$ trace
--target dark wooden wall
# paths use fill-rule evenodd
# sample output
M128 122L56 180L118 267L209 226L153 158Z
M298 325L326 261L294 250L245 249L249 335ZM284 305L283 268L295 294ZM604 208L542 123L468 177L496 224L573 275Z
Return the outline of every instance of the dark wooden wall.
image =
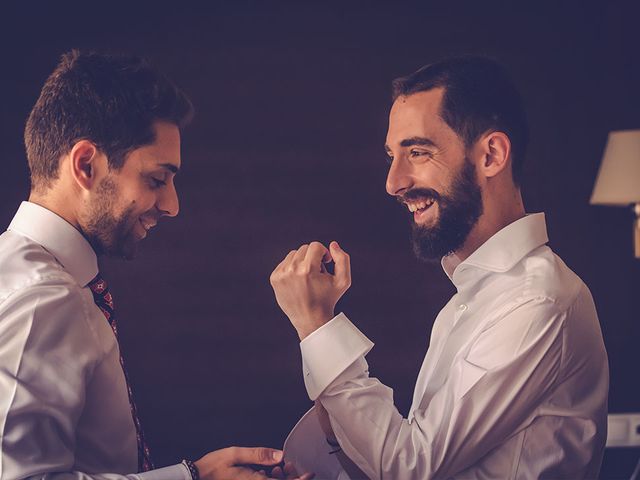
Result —
M640 262L632 257L630 211L587 204L609 130L640 128L640 40L636 2L466 2L316 4L267 2L230 2L205 9L154 4L95 7L93 1L56 7L33 4L3 11L1 35L0 223L8 224L19 202L28 196L28 175L22 143L23 124L41 86L63 52L73 47L129 51L147 56L190 94L198 110L195 122L183 137L183 169L177 181L181 200L181 215L160 225L146 241L136 261L104 263L119 304L122 343L147 433L160 465L232 444L281 446L288 431L310 404L303 387L297 336L274 302L268 279L271 270L291 248L313 240L338 240L352 256L353 285L339 306L377 345L368 357L373 374L395 389L397 406L406 413L434 317L454 290L438 266L420 265L411 255L406 214L384 192L386 168L383 149L391 79L451 54L482 53L497 57L511 70L525 97L530 117L532 140L525 171L524 194L528 211L546 211L552 247L590 286L598 307L611 365L610 407L612 412L639 411L638 366ZM632 467L615 460L607 468L617 467L627 475Z

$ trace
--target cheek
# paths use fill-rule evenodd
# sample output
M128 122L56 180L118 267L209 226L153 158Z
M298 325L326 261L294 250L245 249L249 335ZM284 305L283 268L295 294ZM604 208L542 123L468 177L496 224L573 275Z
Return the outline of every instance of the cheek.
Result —
M141 215L154 207L156 200L156 195L147 188L141 188L133 188L121 191L122 197L121 201L124 203L124 209L130 211L134 214Z
M430 188L442 194L447 192L452 181L452 177L451 172L447 169L434 163L421 166L416 175L419 186Z

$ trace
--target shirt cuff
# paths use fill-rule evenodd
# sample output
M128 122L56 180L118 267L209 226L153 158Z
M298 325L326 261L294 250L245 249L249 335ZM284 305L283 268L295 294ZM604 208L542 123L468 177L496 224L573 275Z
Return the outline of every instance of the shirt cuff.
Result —
M134 476L142 480L192 480L192 476L188 469L184 464L180 463L175 465L140 473Z
M306 389L311 400L316 400L325 389L343 372L357 360L365 355L370 351L374 344L348 320L344 314L340 313L330 321L306 337L300 344L302 355L303 372ZM367 362L362 362L365 366Z

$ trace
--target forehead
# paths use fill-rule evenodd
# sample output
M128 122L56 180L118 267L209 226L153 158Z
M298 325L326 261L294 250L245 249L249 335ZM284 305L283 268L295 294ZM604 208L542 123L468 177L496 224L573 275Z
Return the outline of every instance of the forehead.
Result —
M414 137L449 137L455 134L440 116L440 109L444 92L444 88L435 88L430 90L399 97L393 103L389 117L389 127L387 137L387 145L392 146L399 143L404 139Z
M155 141L149 145L145 145L132 151L129 155L128 160L133 160L139 162L145 168L153 168L159 165L172 165L176 170L180 168L181 163L180 152L180 135L179 128L175 125L171 123L160 121L154 122Z

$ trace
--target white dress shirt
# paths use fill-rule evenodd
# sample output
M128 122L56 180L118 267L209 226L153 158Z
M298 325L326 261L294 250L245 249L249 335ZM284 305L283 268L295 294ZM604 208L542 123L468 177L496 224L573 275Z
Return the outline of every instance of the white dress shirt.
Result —
M543 213L525 216L501 230L461 263L455 256L445 257L441 264L458 291L436 317L429 347L417 380L409 418L403 418L394 406L392 390L370 376L364 355L374 346L342 313L301 342L305 384L311 400L319 399L329 414L335 434L345 453L372 479L470 478L474 479L597 478L606 438L608 382L608 363L595 307L587 286L545 245L548 241ZM391 318L389 324L398 325L399 319Z
M89 243L73 226L54 213L33 203L23 202L6 232L0 236L0 479L84 479L191 480L187 468L181 464L137 475L137 444L124 375L119 360L119 348L114 334L104 316L94 302L92 293L87 285L98 273L97 258Z

